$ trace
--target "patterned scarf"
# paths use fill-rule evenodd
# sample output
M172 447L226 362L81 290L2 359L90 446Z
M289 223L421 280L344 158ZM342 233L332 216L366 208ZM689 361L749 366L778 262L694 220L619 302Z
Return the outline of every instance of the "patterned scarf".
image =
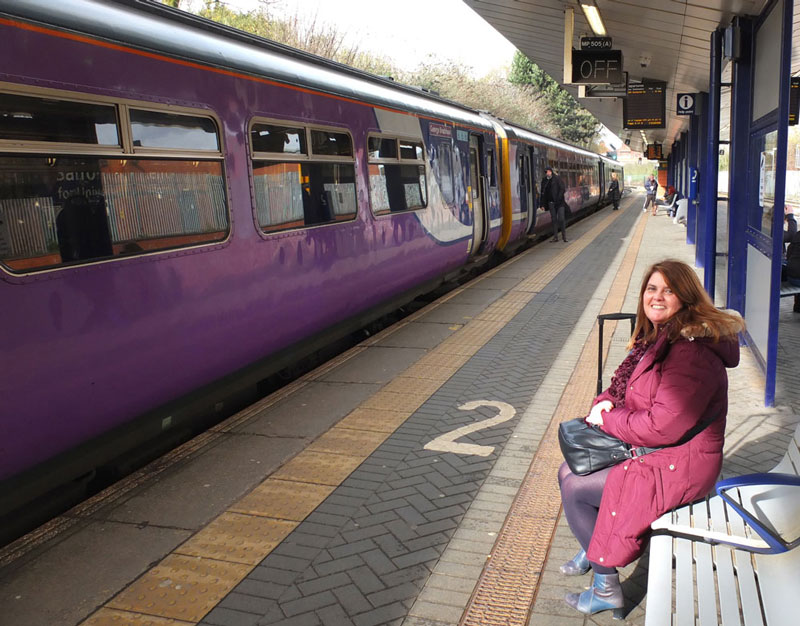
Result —
M614 403L615 407L625 407L625 398L628 381L634 370L647 351L651 344L647 344L640 340L638 340L627 356L616 370L610 384L608 391Z

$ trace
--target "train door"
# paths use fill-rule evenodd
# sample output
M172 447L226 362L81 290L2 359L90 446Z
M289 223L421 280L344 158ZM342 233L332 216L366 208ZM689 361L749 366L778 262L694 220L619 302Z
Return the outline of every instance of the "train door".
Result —
M520 161L520 194L524 199L525 205L527 208L527 232L532 232L535 227L536 220L538 199L537 180L535 173L534 162L534 152L532 147L526 147L522 153Z
M471 254L473 256L479 253L488 236L488 209L486 179L481 157L481 142L479 137L475 135L470 135L469 171L471 195L473 211L473 240Z
M607 194L608 182L606 179L606 175L605 165L603 161L598 161L598 179L599 183L600 203L607 201Z

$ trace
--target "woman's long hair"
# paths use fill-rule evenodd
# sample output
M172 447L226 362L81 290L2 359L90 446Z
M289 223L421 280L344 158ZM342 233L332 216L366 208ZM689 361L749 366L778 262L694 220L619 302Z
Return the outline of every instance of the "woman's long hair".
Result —
M680 337L683 329L689 327L703 328L704 335L716 342L722 337L732 338L745 327L741 317L717 309L692 268L683 262L673 259L666 259L652 265L645 273L640 289L635 328L628 347L632 348L637 339L643 339L647 344L655 341L657 334L656 328L644 313L643 296L652 276L656 272L661 273L667 285L682 304L682 308L667 322L668 340L672 343Z

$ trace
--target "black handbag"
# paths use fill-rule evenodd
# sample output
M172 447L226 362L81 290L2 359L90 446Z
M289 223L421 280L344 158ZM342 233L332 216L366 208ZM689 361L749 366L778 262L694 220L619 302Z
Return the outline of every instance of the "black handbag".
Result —
M598 427L587 423L584 418L577 418L560 423L558 433L559 444L563 455L571 471L578 475L586 475L616 464L622 461L644 455L662 448L634 447L612 435L606 433Z

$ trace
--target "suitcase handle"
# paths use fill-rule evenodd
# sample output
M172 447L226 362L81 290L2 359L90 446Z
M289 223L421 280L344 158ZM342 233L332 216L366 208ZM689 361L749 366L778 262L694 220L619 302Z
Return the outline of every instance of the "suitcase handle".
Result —
M603 385L602 380L602 371L603 367L602 356L603 337L604 321L615 321L629 319L631 324L631 335L635 327L636 313L618 313L613 313L601 314L597 316L599 327L598 369L597 382L597 387L596 396L602 392Z

